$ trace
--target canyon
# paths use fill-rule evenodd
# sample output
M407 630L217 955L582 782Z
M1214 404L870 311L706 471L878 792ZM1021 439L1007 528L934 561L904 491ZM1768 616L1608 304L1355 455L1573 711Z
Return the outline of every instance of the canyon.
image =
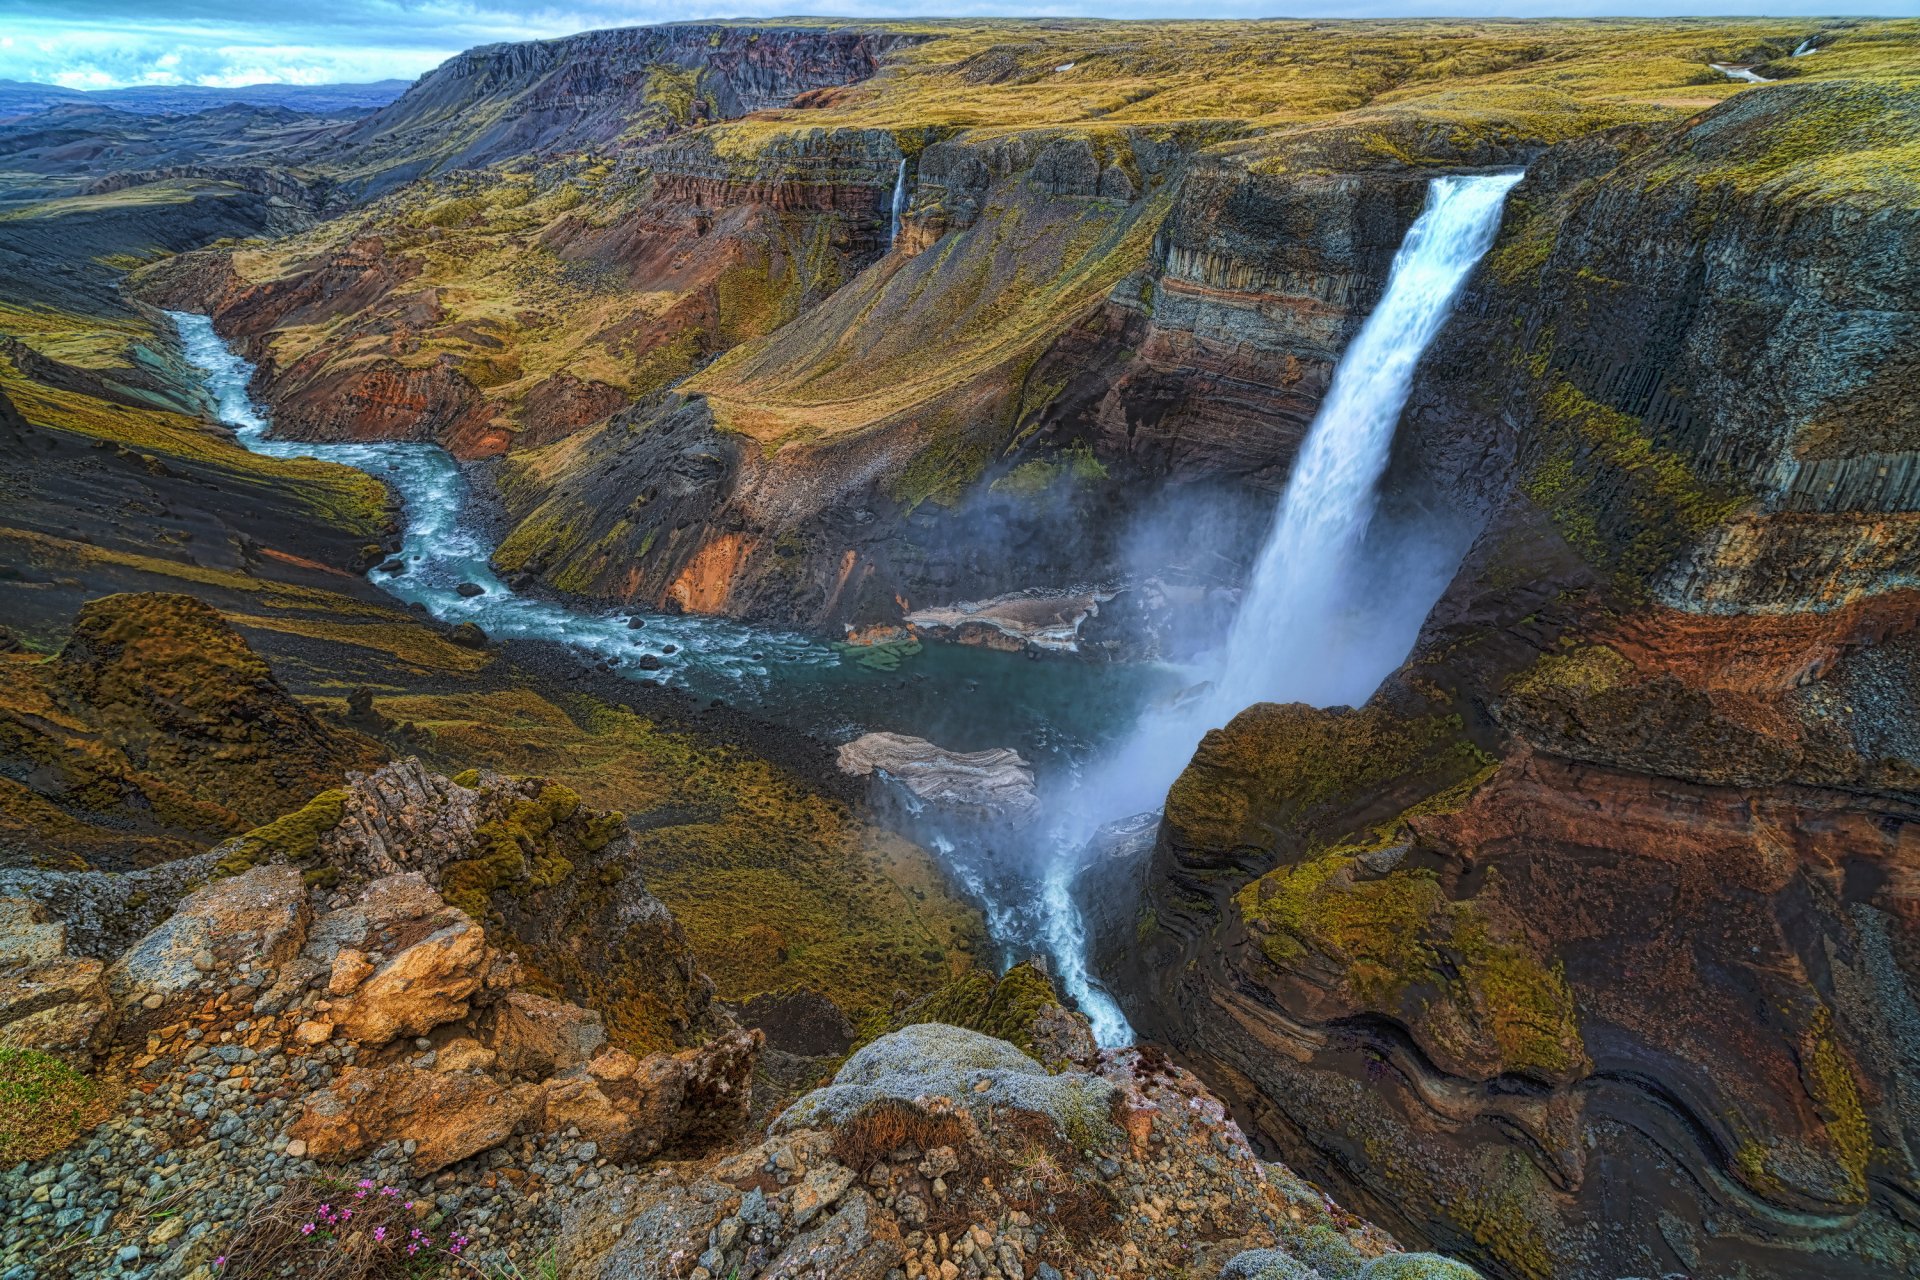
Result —
M19 1275L213 1275L216 1245L263 1257L272 1232L211 1148L273 1179L440 1180L435 1222L486 1221L499 1258L564 1257L567 1274L1365 1277L1909 1276L1920 1264L1916 641L1920 26L1909 20L1623 20L1619 22L694 22L468 50L386 102L142 116L66 102L0 125L0 437L7 449L0 798L0 923L24 939L8 1000L0 1044L52 1054L87 1082L91 1122L4 1176L64 1197L0 1232ZM217 1213L129 1258L87 1241L38 1271L25 1252L69 1228L118 1242L134 1189L111 1181L144 1132L221 1186ZM272 1105L207 1134L201 1043L254 1050L237 1079ZM273 937L257 958L173 940L236 910Z

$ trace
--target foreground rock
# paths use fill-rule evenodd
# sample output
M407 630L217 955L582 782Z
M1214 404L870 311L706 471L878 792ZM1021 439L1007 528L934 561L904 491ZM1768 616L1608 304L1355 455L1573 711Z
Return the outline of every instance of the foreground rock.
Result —
M114 1027L115 1009L100 960L67 955L65 926L34 902L24 899L0 899L0 1048L42 1052L83 1070L91 1070L95 1058L104 1051Z
M1039 804L1032 769L1016 751L1004 747L975 752L954 752L920 738L878 731L841 745L838 755L839 768L848 774L898 782L918 801L945 812L971 818L1025 823L1037 815Z
M829 1086L803 1098L780 1118L765 1141L734 1154L615 1181L600 1195L571 1202L558 1248L563 1274L593 1280L676 1272L698 1280L819 1276L845 1280L1059 1279L1117 1275L1284 1276L1289 1280L1385 1280L1389 1277L1475 1275L1470 1269L1419 1271L1444 1259L1407 1259L1379 1232L1360 1226L1282 1168L1262 1164L1218 1102L1189 1075L1148 1050L1104 1054L1088 1069L1052 1073L1006 1042L943 1024L918 1024L887 1035L854 1054Z
M218 881L188 896L173 915L111 964L64 956L63 925L37 906L0 902L0 953L19 962L0 970L0 1042L68 1055L121 1091L105 1122L72 1151L0 1175L0 1193L19 1208L0 1229L0 1268L21 1276L200 1276L272 1196L316 1176L391 1186L421 1208L419 1220L443 1241L457 1230L497 1257L550 1236L560 1195L597 1186L608 1160L639 1160L663 1151L701 1153L736 1136L747 1118L759 1033L733 1031L683 1053L635 1053L611 1044L599 1013L525 989L526 969L416 871L365 880L355 893L307 887L295 867L267 864ZM176 1206L160 1220L149 1216L154 1203Z
M350 775L347 786L216 851L229 868L285 857L351 886L405 872L417 873L469 917L492 927L503 941L571 999L600 1010L612 1035L631 1045L662 1048L696 1040L712 1028L712 983L697 970L685 934L639 876L639 856L620 816L583 806L576 792L558 783L475 770L450 780L409 757L365 775ZM375 974L375 984L413 982L407 974Z

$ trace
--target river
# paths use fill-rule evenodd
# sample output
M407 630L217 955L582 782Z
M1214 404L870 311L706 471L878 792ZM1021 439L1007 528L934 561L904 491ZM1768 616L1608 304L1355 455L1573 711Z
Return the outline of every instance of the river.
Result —
M311 443L274 438L267 414L248 392L254 367L226 344L205 315L169 311L189 362L200 371L219 418L246 449L271 456L316 458L355 467L382 480L401 503L403 527L399 572L373 568L371 582L443 623L475 622L490 638L557 641L629 678L661 681L837 743L876 729L910 734L959 751L1012 746L1034 764L1043 803L1063 812L1088 771L1152 704L1192 680L1192 674L1154 664L1103 664L1070 657L1031 657L964 645L930 644L892 671L864 665L857 654L812 637L714 618L564 604L512 590L489 567L494 542L477 519L467 476L445 449L422 442ZM911 834L935 848L985 913L1003 963L1046 953L1070 995L1096 1015L1106 1039L1125 1038L1125 1023L1111 1001L1085 975L1084 943L1077 911L1065 889L1078 852L1045 837L954 823L926 814L905 820ZM649 652L662 664L656 671L636 665ZM482 588L479 595L462 595L463 582Z

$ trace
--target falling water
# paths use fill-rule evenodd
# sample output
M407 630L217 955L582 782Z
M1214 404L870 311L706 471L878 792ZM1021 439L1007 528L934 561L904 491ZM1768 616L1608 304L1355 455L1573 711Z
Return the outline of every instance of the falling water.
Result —
M1394 259L1384 296L1340 361L1324 401L1294 463L1287 490L1232 629L1223 670L1210 700L1216 713L1230 714L1255 701L1281 699L1328 705L1361 703L1402 655L1368 653L1360 635L1339 634L1354 611L1355 557L1375 513L1375 494L1418 361L1445 322L1457 291L1495 237L1505 196L1521 174L1437 178L1431 184L1426 204Z
M1435 573L1409 573L1398 592L1364 594L1360 583L1369 576L1362 552L1398 419L1409 395L1417 363L1442 326L1468 273L1493 243L1506 194L1522 177L1517 173L1437 178L1393 262L1383 297L1342 358L1301 451L1223 652L1215 658L1210 688L1182 706L1142 717L1124 748L1086 780L1076 804L1080 831L1138 811L1142 797L1164 795L1206 731L1257 701L1300 701L1317 705L1360 704L1404 657L1452 566ZM1067 952L1080 946L1083 929L1070 898L1048 894L1051 939L1065 984L1090 1014L1102 1043L1124 1043L1131 1031L1107 995L1086 988L1084 960Z
M891 209L888 248L890 252L900 233L907 195L906 187L907 169L907 161L904 157L899 163L896 180L891 199Z
M1792 52L1792 57L1803 57L1819 51L1813 44L1813 40L1817 37L1810 37L1801 42Z
M1768 78L1760 75L1749 67L1715 63L1710 65L1728 78L1750 83L1761 84L1771 82Z

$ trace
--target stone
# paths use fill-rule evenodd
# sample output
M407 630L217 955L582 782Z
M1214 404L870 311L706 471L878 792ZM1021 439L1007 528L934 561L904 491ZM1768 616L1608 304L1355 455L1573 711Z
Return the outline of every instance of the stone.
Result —
M195 987L204 976L193 960L203 952L213 956L217 972L228 973L243 965L275 970L295 956L302 946L309 920L306 892L297 868L270 864L204 887L187 898L171 917L139 941L108 970L107 981L115 1001L155 1008Z
M606 1032L599 1014L572 1004L518 991L509 993L488 1011L481 1028L487 1044L496 1054L499 1071L529 1078L542 1077L583 1065L607 1042Z
M841 745L836 756L840 771L857 777L876 776L899 783L921 802L972 817L1023 824L1037 816L1040 807L1032 769L1019 753L1006 747L974 752L955 752L923 739L895 733L875 731Z
M1394 1253L1372 1260L1360 1273L1359 1280L1482 1280L1480 1272L1460 1262L1433 1253Z
M539 1086L504 1086L485 1075L474 1071L437 1072L406 1066L368 1068L346 1067L330 1087L308 1096L288 1133L290 1140L305 1141L310 1158L329 1163L356 1158L389 1141L412 1142L409 1165L415 1176L423 1176L504 1141L517 1127L537 1117L543 1096Z
M472 598L487 594L485 587L472 582L461 582L456 587L457 592L461 597Z
M327 984L328 994L336 996L347 995L355 991L374 970L375 965L365 952L355 948L342 948L334 958Z
M55 919L35 901L23 898L0 898L0 966L41 963L59 958L66 953L66 925Z
M330 1020L316 1019L301 1022L294 1030L293 1039L296 1044L311 1047L323 1044L333 1035L334 1025Z
M792 1190L789 1211L790 1223L796 1227L802 1227L822 1210L835 1204L854 1182L857 1176L854 1171L836 1163L828 1163L809 1171Z
M340 1031L350 1039L373 1047L401 1036L418 1036L442 1024L468 1016L468 998L481 986L488 960L484 931L464 913L444 905L416 926L432 930L378 966L357 990L337 1024Z
M804 1096L778 1118L772 1129L777 1133L842 1124L876 1104L893 1103L922 1111L936 1098L981 1118L995 1111L1018 1110L1047 1118L1063 1137L1078 1145L1113 1135L1114 1086L1099 1076L1073 1070L1052 1074L1013 1045L976 1032L936 1023L921 1023L882 1036L850 1057L828 1086Z
M460 622L450 629L447 638L452 643L469 649L482 650L488 647L489 638L484 630L474 622Z
M435 1052L434 1069L444 1071L471 1070L490 1070L496 1061L496 1053L471 1037L461 1036L448 1041Z
M733 1136L745 1125L751 1103L751 1081L762 1043L759 1033L735 1031L718 1037L701 1047L675 1054L652 1054L634 1064L623 1076L598 1078L589 1066L576 1067L547 1081L545 1129L552 1134L574 1129L614 1160L640 1160L668 1148L700 1149Z
M1319 1272L1283 1250L1277 1249L1259 1249L1242 1252L1230 1260L1219 1273L1219 1280L1325 1280Z

